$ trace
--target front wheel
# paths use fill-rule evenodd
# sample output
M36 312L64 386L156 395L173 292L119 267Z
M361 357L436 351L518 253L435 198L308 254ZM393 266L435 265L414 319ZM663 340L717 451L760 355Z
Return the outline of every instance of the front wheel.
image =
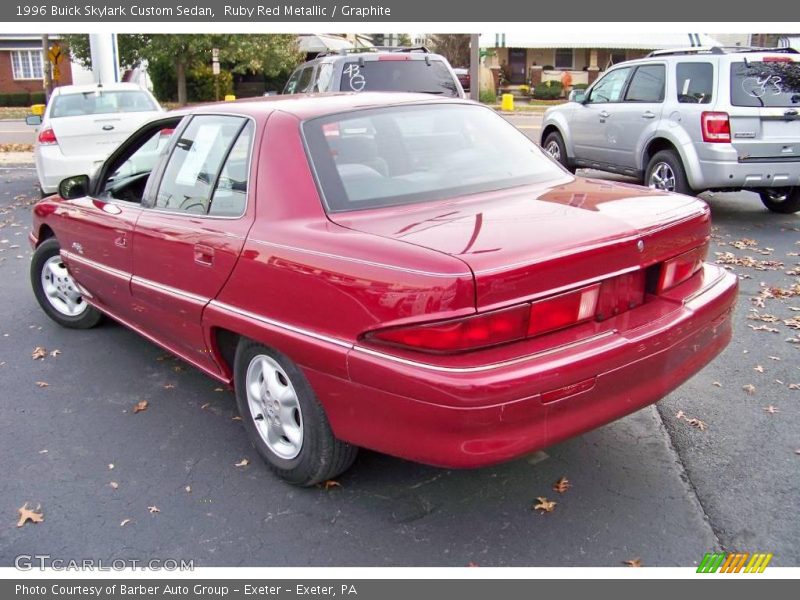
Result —
M570 165L567 154L564 141L560 133L554 131L549 133L545 139L542 147L550 156L570 172L574 174L576 169Z
M87 329L96 326L102 318L102 314L84 300L61 258L59 242L54 238L49 238L41 243L36 249L31 263L30 278L35 297L46 314L58 324L68 328Z
M792 214L800 211L800 187L785 187L783 188L767 188L760 191L759 193L762 202L766 208L773 212L784 214Z
M689 185L685 170L678 154L672 150L663 150L656 153L649 162L646 169L644 184L653 189L689 195L694 195Z
M331 479L348 469L355 459L358 448L335 438L324 411L301 370L285 355L250 340L242 339L237 348L234 367L235 391L238 408L251 441L264 460L279 477L294 485L309 486Z

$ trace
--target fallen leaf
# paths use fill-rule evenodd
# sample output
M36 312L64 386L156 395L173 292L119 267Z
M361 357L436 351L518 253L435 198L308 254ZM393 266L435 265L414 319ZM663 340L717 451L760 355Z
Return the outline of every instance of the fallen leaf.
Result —
M638 568L642 567L642 563L640 558L636 558L632 559L623 561L623 565L624 564L629 567Z
M44 449L39 451L39 454L47 454L49 451L46 449Z
M153 505L154 506L148 506L148 511L152 514L158 513L162 512L160 510L157 506Z
M179 374L185 372L185 370L182 366L178 365L174 365L172 369L174 372Z
M748 324L749 329L750 328L754 331L762 331L774 333L779 333L779 330L775 328L767 326L767 325L756 326L750 325Z
M233 416L232 419L234 421L241 421L242 419L242 417L237 415L238 416Z
M677 419L681 419L684 417L685 413L681 410L680 410L675 414L675 418Z
M760 373L764 373L765 371L763 366L759 365L758 364L755 368L754 366L754 370Z
M201 405L200 409L203 410L204 410L209 406L212 404L209 402L208 402Z
M705 431L708 427L706 423L701 420L696 418L686 420L687 424L700 430Z
M749 395L754 395L756 390L755 386L751 384L746 384L748 385L744 385L742 389Z
M250 462L248 458L244 458L233 466L238 467L243 467L248 466Z
M770 414L775 414L779 412L778 408L772 405L767 406L762 408L762 410Z
M537 497L537 502L533 506L533 510L538 510L542 511L542 514L547 513L553 512L557 503L558 502L553 501L549 501L546 497Z
M747 320L754 320L771 323L775 323L779 321L779 317L769 314L760 314L755 312L747 316Z
M131 519L127 518L120 523L120 527L124 527L126 525L131 522Z
M147 410L149 406L149 404L147 400L142 400L135 405L133 409L134 414Z
M223 392L225 391L224 388L220 387L217 387L212 391L217 392Z
M783 321L784 324L792 329L800 330L800 316L790 318Z
M116 467L115 466L113 463L109 463L108 465L108 469L111 470L112 470Z
M777 356L769 356L768 358L774 361L781 361L781 358Z
M323 489L328 490L335 488L341 488L342 486L338 481L332 480L327 480L321 484L320 485Z
M571 486L571 484L567 478L562 476L559 480L554 483L552 489L557 492L562 494L566 492Z
M36 381L35 384L40 388L44 388L49 386L49 384L43 381Z
M44 358L47 354L46 348L40 346L36 346L31 355L32 359L35 360Z
M62 351L58 349L56 349L52 351L51 350L50 355L52 357L56 357L63 353L62 352Z
M800 383L792 383L788 385L788 388L791 390L800 390Z
M19 519L17 523L17 527L22 527L25 523L29 521L34 524L42 522L44 518L40 505L34 510L28 508L28 503L26 502L22 507L18 509Z
M116 490L119 488L119 484L115 481L111 481L109 484L109 485L112 489Z
M720 382L716 381L715 381L711 384L717 387L722 387L722 384Z
M473 567L471 568L478 567L480 565L472 561L470 561L467 566L468 567Z
M188 485L184 488L187 493L191 493L192 489L191 486Z
M168 390L170 389L174 389L176 386L174 384L168 383L163 386L163 388Z

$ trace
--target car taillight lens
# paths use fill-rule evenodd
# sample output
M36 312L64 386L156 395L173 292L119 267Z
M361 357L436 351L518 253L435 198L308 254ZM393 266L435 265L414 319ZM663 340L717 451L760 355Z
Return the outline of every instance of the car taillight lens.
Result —
M583 322L593 318L596 314L600 290L600 283L587 287L535 302L531 304L528 332L529 337L557 330Z
M661 264L659 278L657 286L656 293L659 294L686 281L701 269L706 257L708 249L708 243L693 249L684 253Z
M450 353L487 347L518 340L525 337L528 329L529 305L525 304L507 309L499 310L464 318L419 325L406 326L368 333L365 337L370 340L422 351L442 353Z
M48 127L43 129L39 132L38 139L38 143L41 145L52 145L58 143L56 136L52 128Z
M731 133L729 115L724 112L710 112L706 111L701 114L702 135L704 142L719 143L731 143Z

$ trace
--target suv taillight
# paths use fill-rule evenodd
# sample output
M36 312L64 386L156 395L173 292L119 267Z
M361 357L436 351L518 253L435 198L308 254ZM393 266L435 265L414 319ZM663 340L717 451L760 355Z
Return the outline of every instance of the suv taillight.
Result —
M53 129L48 127L41 130L38 136L38 143L41 145L54 145L58 143L56 136Z
M701 114L701 124L703 141L713 143L731 143L731 134L729 116L726 112L712 112L708 111Z

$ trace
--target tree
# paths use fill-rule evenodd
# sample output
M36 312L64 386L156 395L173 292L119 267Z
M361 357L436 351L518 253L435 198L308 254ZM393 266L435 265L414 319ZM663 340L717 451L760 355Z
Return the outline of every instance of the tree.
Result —
M470 63L470 36L467 34L434 34L429 36L431 46L433 51L444 56L455 67L468 67Z
M120 67L125 68L136 68L142 61L141 49L147 45L150 36L143 34L118 34L117 39ZM91 54L88 34L68 34L61 36L69 50L71 58L86 68L91 68Z
M398 35L398 46L410 46L412 45L412 41L410 37L407 33L402 33Z

